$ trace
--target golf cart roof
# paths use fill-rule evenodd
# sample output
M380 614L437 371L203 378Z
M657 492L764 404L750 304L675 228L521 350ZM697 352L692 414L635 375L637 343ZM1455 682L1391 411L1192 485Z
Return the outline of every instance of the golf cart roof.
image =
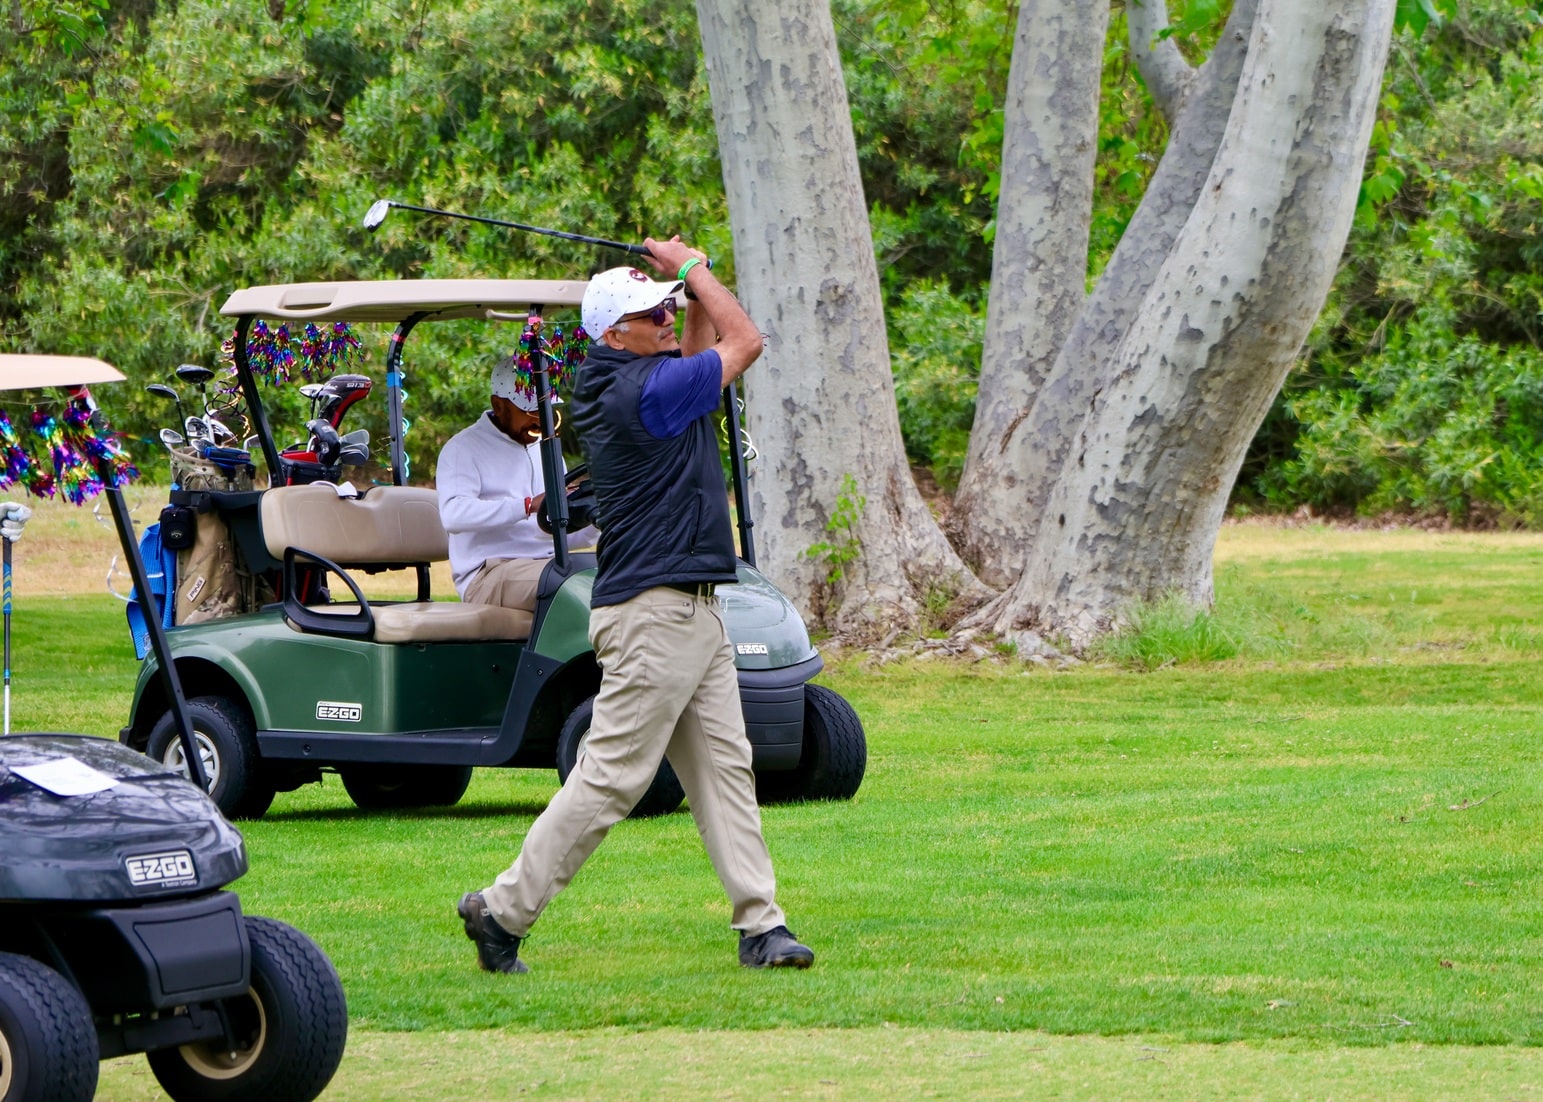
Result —
M479 318L526 311L531 305L578 307L588 282L582 280L425 279L291 284L252 287L235 291L220 309L225 316L249 315L275 319L399 323L414 314L429 313L440 319Z
M125 376L115 368L100 360L88 357L58 356L34 354L0 354L0 391L47 387L84 385L124 380Z

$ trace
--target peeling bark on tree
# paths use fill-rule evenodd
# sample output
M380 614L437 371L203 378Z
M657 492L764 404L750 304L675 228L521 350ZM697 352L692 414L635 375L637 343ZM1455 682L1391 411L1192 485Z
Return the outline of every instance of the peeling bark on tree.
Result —
M1108 381L1084 399L1089 408L1067 459L1043 505L1043 523L1018 582L992 609L991 625L1001 632L1026 627L1082 645L1112 626L1131 603L1177 593L1200 605L1212 601L1212 554L1229 492L1247 447L1324 301L1347 236L1391 33L1394 0L1292 2L1260 0L1229 121L1205 185L1112 356Z
M1023 510L1022 465L1002 457L1051 371L1083 304L1092 205L1102 61L1109 11L1107 0L1093 7L1077 0L1026 0L1020 7L1006 97L1000 196L983 354L969 453L954 504L949 536L982 580L999 588L1016 578L1022 558L1002 551L1023 548L1037 519Z
M872 240L833 27L826 0L697 0L733 233L740 300L769 337L767 351L746 376L747 420L760 455L750 469L759 564L797 603L843 631L872 631L914 624L922 595L936 587L958 592L978 586L943 536L910 477L901 439ZM866 503L856 523L857 558L842 565L842 582L828 584L829 562L806 553L818 543L845 543L847 534L826 530L849 475Z
M1149 50L1156 31L1166 24L1166 12L1153 0L1144 7L1130 10L1129 33L1132 52L1146 74L1149 65L1166 71L1155 80L1168 91L1163 101L1179 110L1171 119L1169 144L1138 208L1093 291L1083 302L1071 332L1059 346L1053 365L992 449L972 454L970 460L1014 472L991 476L998 485L1013 479L1017 494L978 506L1010 512L1015 521L1008 537L988 544L978 537L975 546L980 557L1000 564L987 578L1006 576L1009 585L1019 577L1039 538L1047 501L1064 470L1095 397L1110 384L1117 346L1130 326L1191 212L1213 165L1235 97L1258 0L1238 0L1210 60L1184 79L1171 70L1174 63L1184 64L1169 39L1160 43L1169 49ZM987 534L1007 526L979 525L972 510L958 521ZM1011 361L988 354L982 369L1013 370ZM980 620L991 624L1011 597L1006 593ZM1097 56L1085 59L1096 66Z

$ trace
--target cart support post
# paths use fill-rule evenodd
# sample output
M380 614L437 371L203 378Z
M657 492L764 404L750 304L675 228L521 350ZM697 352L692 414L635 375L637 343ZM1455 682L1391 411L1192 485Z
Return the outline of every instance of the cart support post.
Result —
M565 575L569 566L567 535L569 520L565 486L562 474L561 448L552 407L553 393L550 384L547 353L541 346L539 328L543 307L532 303L527 321L527 330L537 333L531 348L531 376L535 388L541 435L540 447L546 495L545 507L552 522L554 542L554 562L558 572Z
M208 780L204 772L184 694L160 617L150 593L148 574L141 555L132 520L111 459L105 454L97 458L97 470L110 504L114 522L135 589L148 603L144 619L191 778L201 790L208 792ZM109 430L105 418L100 411L93 411L91 424L104 436Z
M254 423L269 473L270 485L275 486L283 485L286 481L271 427L261 401L251 369L248 353L248 335L255 318L251 315L243 315L238 320L233 340L234 363L239 384L251 419Z
M392 484L399 486L406 484L408 462L405 447L405 430L403 426L403 382L402 365L406 339L418 322L427 315L420 312L411 315L402 321L392 333L386 368L387 396L387 416L392 477Z

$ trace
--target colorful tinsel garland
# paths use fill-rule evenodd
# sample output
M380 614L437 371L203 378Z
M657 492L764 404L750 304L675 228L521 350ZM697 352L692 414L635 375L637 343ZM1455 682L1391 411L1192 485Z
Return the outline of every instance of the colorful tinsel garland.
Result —
M116 486L124 486L140 476L116 435L99 433L91 423L91 410L83 399L70 399L59 412L51 405L32 406L19 427L5 410L0 409L0 451L3 455L3 465L0 469L0 492L19 486L29 494L43 499L59 496L78 506L100 494L104 488L96 462L102 458L108 459Z
M325 328L307 322L301 336L292 336L286 323L271 330L263 320L257 320L253 325L247 340L247 360L255 377L262 379L268 386L281 386L298 378L307 382L322 381L335 372L352 368L363 360L366 354L358 337L347 322L336 322ZM235 335L222 343L222 355L234 373Z
M591 340L582 325L577 325L567 334L560 326L554 326L547 338L540 335L544 324L540 317L531 317L520 338L518 350L513 355L515 370L515 387L522 393L535 394L533 370L538 352L546 358L549 384L554 394L561 391L586 356Z

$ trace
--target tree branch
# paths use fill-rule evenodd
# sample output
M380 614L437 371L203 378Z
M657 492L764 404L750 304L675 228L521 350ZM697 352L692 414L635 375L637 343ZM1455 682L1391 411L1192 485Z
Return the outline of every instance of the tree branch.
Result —
M1158 34L1170 24L1165 0L1134 0L1126 7L1130 47L1143 79L1164 117L1172 122L1179 116L1196 75L1194 68L1185 60L1171 37L1159 39Z
M10 8L12 28L13 32L19 37L27 37L38 29L27 24L21 5L20 0L11 0Z

